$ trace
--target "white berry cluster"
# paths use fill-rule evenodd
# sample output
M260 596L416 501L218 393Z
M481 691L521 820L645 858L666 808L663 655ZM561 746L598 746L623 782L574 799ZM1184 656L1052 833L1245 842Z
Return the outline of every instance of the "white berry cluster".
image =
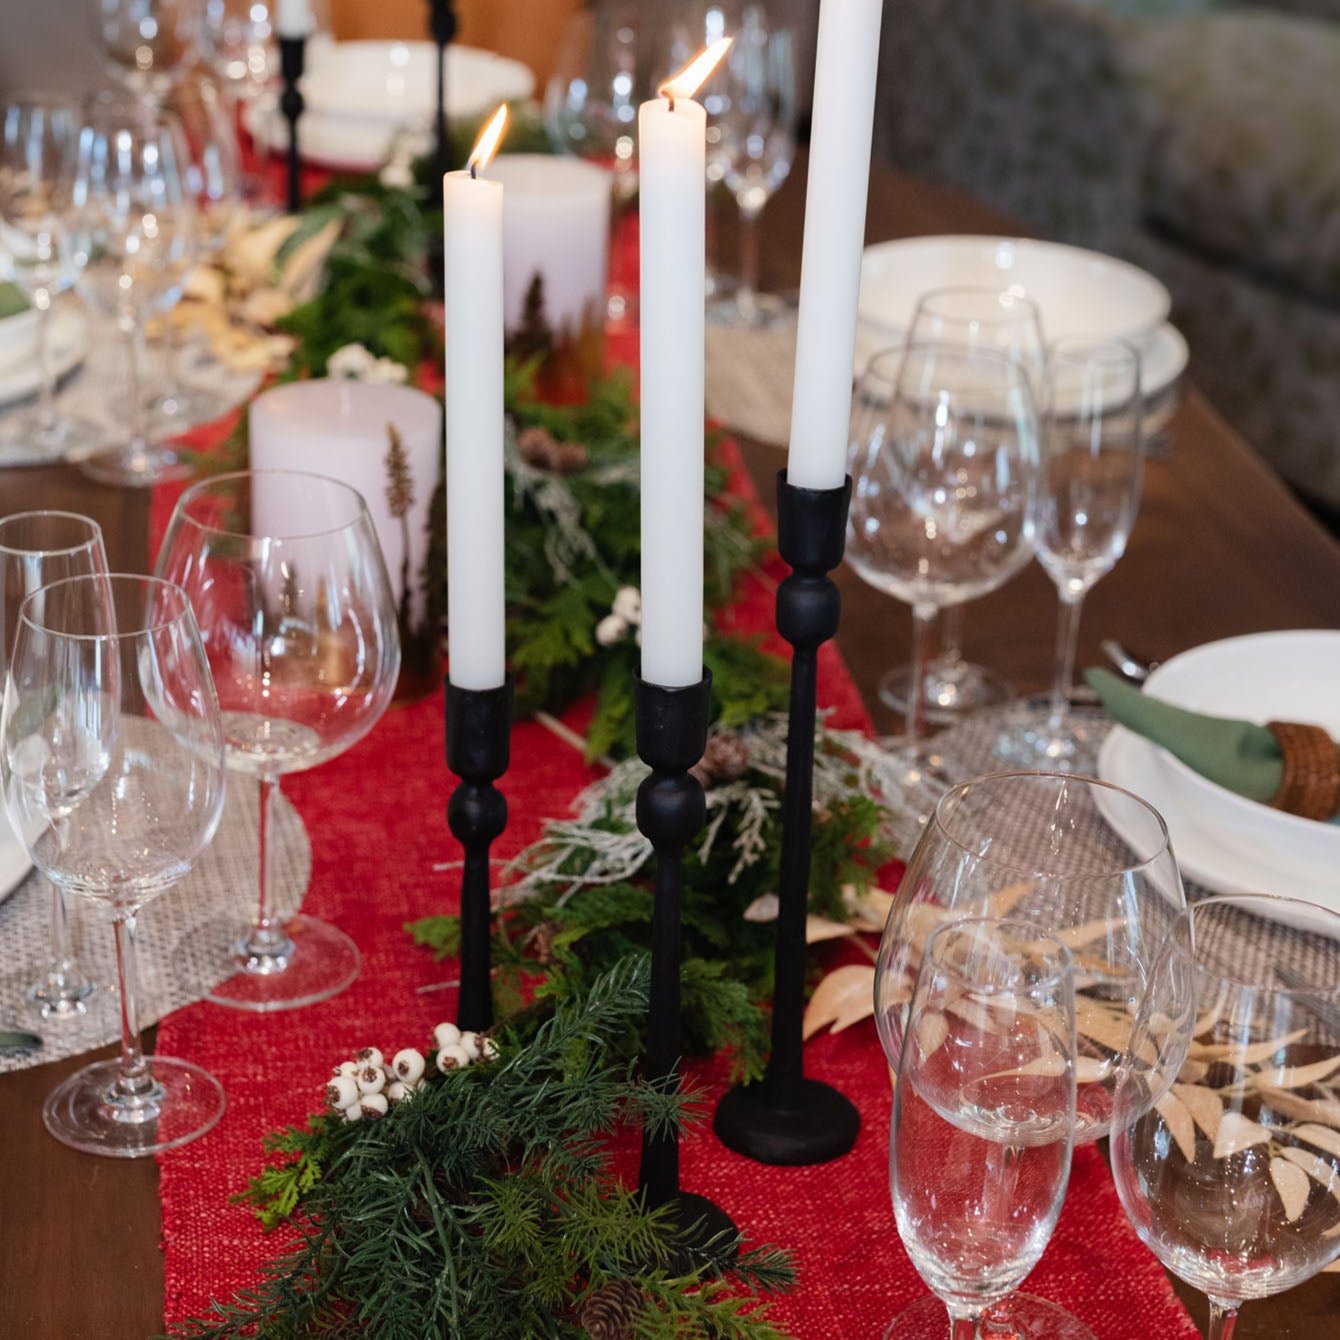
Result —
M354 1057L336 1066L325 1090L325 1100L329 1109L349 1122L380 1119L392 1108L410 1099L425 1083L428 1059L416 1048L403 1048L387 1061L377 1047L364 1047ZM435 1063L442 1073L468 1066L477 1060L493 1060L498 1052L492 1040L469 1031L463 1032L453 1023L441 1023L434 1028Z
M613 602L611 612L601 619L596 629L596 640L602 646L608 647L624 640L632 630L636 643L641 644L642 601L639 589L632 586L624 586L618 591Z
M374 356L363 344L351 343L340 348L330 355L327 361L327 376L333 379L345 379L381 384L401 384L407 381L408 371L404 365L391 358Z

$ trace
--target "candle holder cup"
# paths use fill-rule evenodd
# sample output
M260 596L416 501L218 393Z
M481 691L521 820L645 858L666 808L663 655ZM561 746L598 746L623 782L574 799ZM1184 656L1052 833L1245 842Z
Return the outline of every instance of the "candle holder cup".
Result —
M640 831L651 841L656 853L656 885L652 930L651 994L645 1072L650 1083L672 1085L676 1082L681 1045L680 1002L682 863L684 849L705 824L706 804L702 786L687 771L701 759L706 743L710 706L711 679L706 670L700 683L678 688L655 685L635 676L637 753L653 770L638 788L635 814ZM677 1231L685 1242L708 1242L723 1235L738 1236L738 1231L726 1213L706 1198L680 1190L678 1131L644 1132L639 1187L650 1206L672 1205Z
M279 105L288 127L287 172L287 209L290 214L298 214L303 206L303 199L298 134L298 123L306 105L298 84L304 72L306 38L302 36L280 36L278 40L282 89Z
M817 679L817 649L838 631L841 595L828 574L842 562L852 480L832 489L809 489L790 485L783 470L778 475L778 542L781 555L793 569L778 588L777 630L793 648L776 945L771 1057L762 1081L728 1091L717 1107L713 1128L726 1146L760 1162L778 1165L806 1165L827 1162L848 1152L854 1145L861 1121L854 1104L832 1087L803 1075L803 1022Z
M461 889L461 973L456 1022L462 1030L483 1031L492 1025L490 930L491 916L490 845L507 827L507 801L494 784L509 766L513 682L510 675L500 687L480 690L463 689L446 680L446 747L448 767L462 779L450 798L447 813L449 829L464 847Z

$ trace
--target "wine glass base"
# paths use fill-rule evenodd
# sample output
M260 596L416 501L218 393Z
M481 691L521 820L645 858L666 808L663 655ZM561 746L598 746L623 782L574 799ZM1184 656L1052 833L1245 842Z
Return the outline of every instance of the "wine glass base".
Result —
M245 934L239 939L235 927L223 928L217 921L196 926L179 946L175 957L183 964L202 961L210 965L203 993L197 980L193 989L212 1003L239 1010L264 1013L304 1007L329 998L344 990L357 978L361 964L360 951L352 940L335 926L299 913L285 921L281 929L292 942L292 950L283 959L258 962L247 955Z
M745 301L741 301L740 290L708 304L707 319L713 325L736 329L764 330L773 329L794 321L796 316L796 307L777 294L754 293Z
M967 662L947 662L934 660L928 665L925 676L925 719L936 724L952 724L961 720L970 712L1007 701L1014 693L1008 682L989 668ZM910 699L912 667L904 664L886 673L879 681L878 692L881 702L895 712L905 713Z
M934 747L934 742L920 739L914 742L903 736L881 737L878 742L886 757L879 766L879 780L886 793L896 802L901 800L904 816L911 825L909 833L913 841L929 820L940 797L958 781L948 771L944 759Z
M60 1142L83 1152L109 1157L140 1158L178 1147L205 1134L219 1121L226 1104L222 1087L212 1075L194 1064L173 1058L150 1056L146 1060L155 1083L152 1103L147 1111L119 1108L114 1097L121 1064L117 1060L102 1061L86 1067L67 1078L43 1103L43 1121L48 1131Z
M1097 753L1105 731L1106 719L1100 709L1089 710L1072 705L1062 717L1057 728L1052 727L1049 700L1045 697L1034 697L1023 700L1005 716L1000 733L993 748L995 755L1009 763L1029 769L1092 775L1097 766Z
M179 384L154 398L148 406L155 428L166 436L179 434L198 424L211 422L223 416L232 406L232 402L224 395L205 388Z
M185 478L190 472L189 467L172 452L154 448L139 450L118 449L96 453L79 463L84 474L98 482L123 487L148 487L159 483Z
M106 428L94 422L61 411L55 424L45 430L41 425L38 411L33 409L7 422L0 438L0 465L34 465L83 460L104 445L109 435Z
M1096 1340L1091 1329L1063 1308L1046 1300L1028 1294L1014 1294L991 1309L981 1320L978 1331L981 1340ZM944 1302L932 1295L917 1302L898 1315L885 1331L883 1340L944 1340L948 1333L948 1314Z

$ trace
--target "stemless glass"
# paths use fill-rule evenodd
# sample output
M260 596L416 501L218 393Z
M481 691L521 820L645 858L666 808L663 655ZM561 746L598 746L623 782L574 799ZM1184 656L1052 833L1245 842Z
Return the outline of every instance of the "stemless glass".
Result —
M1113 1117L1112 1166L1120 1199L1137 1233L1168 1271L1209 1296L1208 1340L1229 1340L1242 1302L1289 1290L1340 1257L1340 914L1281 896L1257 895L1217 898L1193 904L1179 917L1163 946L1140 1004Z
M188 872L216 832L224 799L223 736L219 708L189 603L181 589L151 578L100 575L69 578L32 593L22 607L0 728L0 773L9 813L37 866L55 883L110 909L115 923L122 1034L121 1059L91 1064L65 1080L44 1102L44 1124L57 1139L85 1152L130 1158L176 1147L210 1130L224 1109L223 1092L211 1075L186 1061L142 1054L137 1018L134 934L138 911Z
M918 299L907 333L908 342L928 342L995 349L1018 361L1024 369L1037 402L1041 399L1045 351L1040 309L1031 299L1012 291L986 287L963 286L930 290ZM952 724L971 711L1007 700L1011 688L994 670L965 660L962 650L964 606L948 606L939 617L939 650L925 668L926 718L939 724ZM906 710L911 667L904 665L885 674L878 683L881 700L894 711Z
M1048 353L1043 434L1043 481L1036 538L1038 560L1059 591L1060 609L1052 689L1045 708L1025 709L1010 720L997 752L1015 761L1069 771L1092 772L1097 764L1093 734L1069 710L1081 609L1087 593L1121 558L1138 509L1142 471L1140 358L1136 348L1124 342L1070 339L1053 343Z
M47 94L18 94L0 106L0 274L25 293L38 315L36 352L40 379L38 406L6 423L0 457L61 459L93 449L102 439L98 426L67 411L56 412L56 378L52 358L52 310L55 297L72 287L85 258L70 227L80 117L77 107L67 100Z
M25 599L40 588L71 577L105 575L108 569L101 529L94 521L81 515L52 510L12 514L0 520L0 691L5 683L19 625L19 613ZM75 960L65 896L59 883L51 883L51 957L42 976L28 992L44 1020L76 1022L88 1015L88 999L95 987Z
M845 559L867 583L912 605L914 619L912 691L903 738L891 745L901 777L893 780L910 796L928 783L942 784L934 758L922 743L926 635L939 609L992 591L1021 569L1032 556L1032 531L1039 470L1037 423L1028 381L1019 363L994 350L930 344L888 352L872 361L871 373L890 387L887 415L861 446L852 465L853 489Z
M295 472L255 471L221 476L190 487L177 503L158 559L158 575L180 583L194 603L222 707L227 765L260 781L259 899L253 923L239 937L214 926L201 927L192 938L202 953L217 950L217 970L206 996L217 1003L244 1010L267 1011L303 1006L332 996L355 980L361 959L353 941L336 927L301 914L281 922L274 914L269 880L268 823L281 775L319 765L346 750L370 730L392 699L400 662L396 607L372 520L360 493L335 480Z
M890 1178L897 1230L914 1266L935 1296L902 1312L884 1333L887 1340L974 1340L986 1312L1001 1304L1036 1265L1056 1225L1069 1177L1076 1105L1074 970L1069 949L1040 926L1020 921L973 917L937 928L927 943L910 1005L910 1020L898 1065L890 1144ZM1011 1313L1010 1334L1021 1340L1053 1335L1052 1328L1017 1325Z
M763 6L751 3L744 8L733 43L713 84L719 104L711 119L716 132L709 156L735 199L739 214L739 276L733 292L709 306L709 317L720 324L764 328L789 315L790 309L782 299L759 291L759 220L765 206L788 176L795 153L797 112L793 38L788 28L771 26Z
M89 260L81 277L81 291L92 305L118 322L127 354L127 438L122 444L84 460L81 469L99 481L127 486L145 486L186 473L175 455L150 442L140 383L140 355L144 319L168 311L177 301L191 263L195 212L181 130L174 117L111 100L94 107L81 135L74 201Z

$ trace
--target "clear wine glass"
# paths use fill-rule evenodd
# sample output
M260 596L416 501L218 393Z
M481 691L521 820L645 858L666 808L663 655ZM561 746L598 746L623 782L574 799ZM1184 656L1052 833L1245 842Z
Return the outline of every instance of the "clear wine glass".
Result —
M56 511L37 511L12 514L0 520L0 691L5 683L19 625L19 612L26 598L43 586L75 576L106 575L108 568L101 529L94 521L82 515ZM51 882L51 957L44 972L28 993L43 1020L72 1024L87 1017L94 984L76 962L65 896L59 884Z
M987 593L1018 572L1032 556L1032 533L1039 467L1036 415L1027 379L1019 364L996 350L929 344L888 352L875 360L871 371L890 387L887 413L865 440L852 464L853 487L845 560L867 583L913 606L913 691L903 738L891 742L892 766L900 775L889 780L908 796L922 798L945 785L936 757L923 741L924 679L927 634L938 609Z
M186 1061L143 1054L138 1030L134 933L139 910L186 874L209 843L220 819L224 797L223 736L218 704L190 605L181 589L156 579L106 574L70 578L33 592L22 606L0 727L0 775L10 816L39 869L53 882L110 910L115 926L122 1029L121 1058L87 1066L65 1080L44 1102L43 1120L54 1137L84 1152L130 1158L176 1147L210 1130L224 1110L223 1091L210 1074Z
M896 1065L906 1037L910 996L929 935L940 926L964 917L1019 917L1045 926L1074 953L1078 1034L1076 1143L1094 1142L1109 1133L1114 1091L1139 1002L1162 941L1186 900L1163 820L1143 799L1105 783L1063 774L1001 773L965 782L943 795L911 855L888 916L879 951L874 994L877 1030L890 1065ZM1085 1340L1089 1329L1054 1305L1019 1294L1009 1302L1009 1321L1024 1335L1041 1334Z
M1004 1302L1038 1262L1057 1222L1068 1181L1075 1125L1076 1095L1074 970L1069 949L1040 926L1024 921L970 918L939 927L928 939L910 1004L910 1020L898 1063L890 1146L890 1178L897 1230L913 1264L935 1296L902 1312L884 1333L887 1340L975 1340L986 1313ZM1012 1325L1009 1333L1023 1340L1055 1332Z
M1111 1158L1118 1193L1136 1232L1167 1270L1210 1298L1208 1340L1229 1340L1242 1302L1275 1295L1315 1275L1340 1254L1340 914L1294 899L1257 895L1213 899L1193 904L1177 919L1151 972L1137 1015L1114 1112Z
M199 0L91 0L95 37L109 72L127 87L151 103L161 97L176 74L193 59L203 11Z
M1059 591L1060 609L1052 689L1044 707L1025 707L1009 719L996 751L1015 762L1069 771L1092 772L1096 766L1096 743L1092 730L1069 708L1082 605L1088 592L1121 558L1138 509L1142 472L1142 404L1139 352L1126 342L1070 339L1053 343L1048 354L1043 431L1043 480L1036 539L1038 560Z
M0 275L18 286L38 313L36 353L40 377L37 407L6 423L0 461L9 449L18 459L76 457L97 447L104 434L98 426L64 409L57 413L52 341L52 314L55 298L72 287L85 257L70 226L80 121L75 104L53 95L17 94L0 105Z
M962 286L931 290L919 297L909 325L907 339L911 342L931 342L997 349L1020 362L1026 371L1037 402L1041 403L1045 350L1040 309L1031 299L1012 291L986 287ZM939 617L939 652L928 661L925 690L927 719L938 724L952 724L974 710L1006 701L1012 692L1008 683L992 669L966 660L962 652L964 605L948 606ZM907 709L910 666L901 666L883 675L878 686L881 700L894 711Z
M711 119L716 132L710 150L711 169L718 168L738 207L740 271L733 292L709 306L709 317L720 324L762 328L788 317L791 309L780 297L759 292L759 220L765 206L788 176L795 154L797 109L793 35L788 28L771 25L763 5L751 4L744 7L731 48L712 82L719 103Z
M171 115L112 100L93 105L81 135L74 195L75 214L88 259L81 276L80 290L93 307L114 319L124 338L127 360L126 440L83 461L82 469L98 481L126 486L145 486L186 473L174 454L151 442L141 388L140 356L145 318L166 312L178 301L193 256L195 211L186 151L179 123Z
M649 95L650 85L640 47L638 10L627 0L604 0L575 12L564 30L544 97L545 130L554 150L592 161L612 170L611 243L629 214L637 194L636 129L638 105ZM612 278L607 296L607 320L616 329L635 319L637 297L631 289ZM611 244L609 256L617 256L617 248Z
M268 826L281 775L314 767L345 751L370 730L386 708L394 691L400 660L396 607L372 520L360 494L336 480L294 472L258 471L220 476L189 488L177 503L158 561L158 575L181 583L193 600L222 706L228 766L259 781L260 818L259 895L254 921L239 937L235 928L201 927L192 940L205 953L215 950L217 973L208 985L208 999L242 1010L267 1011L298 1007L327 998L352 983L359 969L359 949L340 929L301 913L283 921L274 914L268 857Z

